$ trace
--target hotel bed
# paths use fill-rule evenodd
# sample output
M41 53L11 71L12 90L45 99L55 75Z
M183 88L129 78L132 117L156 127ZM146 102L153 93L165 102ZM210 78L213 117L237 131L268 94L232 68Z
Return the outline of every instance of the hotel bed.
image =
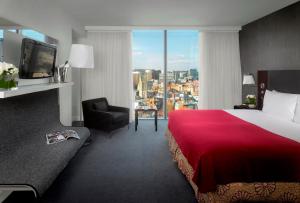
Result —
M177 161L179 168L186 177L195 191L196 197L199 202L223 202L246 201L277 201L300 202L300 124L289 118L290 114L285 112L297 110L296 106L300 106L300 96L289 94L276 93L266 90L271 83L265 80L271 77L263 77L264 81L264 85L259 85L263 90L259 88L260 93L266 93L265 100L261 97L264 107L263 111L259 110L198 110L176 111L170 113L169 118L168 129L166 133L174 160ZM286 97L283 101L286 105L288 109L280 115L284 109L279 106L275 108L270 105L265 105L270 98L278 102L276 98L282 97ZM296 99L293 109L289 107L291 101ZM263 83L259 78L259 84Z

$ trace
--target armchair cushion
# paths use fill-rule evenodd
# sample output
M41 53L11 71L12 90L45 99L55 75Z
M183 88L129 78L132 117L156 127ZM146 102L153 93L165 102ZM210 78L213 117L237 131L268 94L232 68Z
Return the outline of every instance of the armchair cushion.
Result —
M129 108L123 107L113 106L109 105L108 107L108 111L115 112L124 112L129 113Z
M123 112L110 112L113 118L113 123L123 122L124 120L128 119L128 114Z
M108 107L106 102L104 101L100 101L98 102L97 102L93 104L93 108L98 111L108 111Z

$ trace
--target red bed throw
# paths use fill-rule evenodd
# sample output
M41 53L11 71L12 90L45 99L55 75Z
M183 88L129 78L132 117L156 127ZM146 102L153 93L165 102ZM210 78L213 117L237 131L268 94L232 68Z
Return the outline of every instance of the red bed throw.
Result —
M203 193L215 191L216 185L237 182L300 182L300 143L277 135L236 117L222 110L184 110L182 111L174 111L169 114L169 119L168 128L174 137L182 152L195 172L193 180L198 187L200 192Z

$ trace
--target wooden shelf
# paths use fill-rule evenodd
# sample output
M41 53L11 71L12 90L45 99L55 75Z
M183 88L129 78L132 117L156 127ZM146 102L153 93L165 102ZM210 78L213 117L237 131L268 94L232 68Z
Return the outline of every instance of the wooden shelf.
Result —
M75 83L72 82L69 82L65 83L47 83L34 85L20 86L15 89L10 89L8 90L4 89L0 89L0 99L17 96L21 95L28 94L36 92L45 91L52 89L61 88L71 86Z

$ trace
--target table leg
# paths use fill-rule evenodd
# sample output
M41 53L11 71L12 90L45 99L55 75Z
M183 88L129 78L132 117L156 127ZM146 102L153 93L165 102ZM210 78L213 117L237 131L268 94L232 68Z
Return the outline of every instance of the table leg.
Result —
M155 111L155 131L157 131L157 111Z
M135 111L135 131L137 131L138 121L138 113L139 112Z

